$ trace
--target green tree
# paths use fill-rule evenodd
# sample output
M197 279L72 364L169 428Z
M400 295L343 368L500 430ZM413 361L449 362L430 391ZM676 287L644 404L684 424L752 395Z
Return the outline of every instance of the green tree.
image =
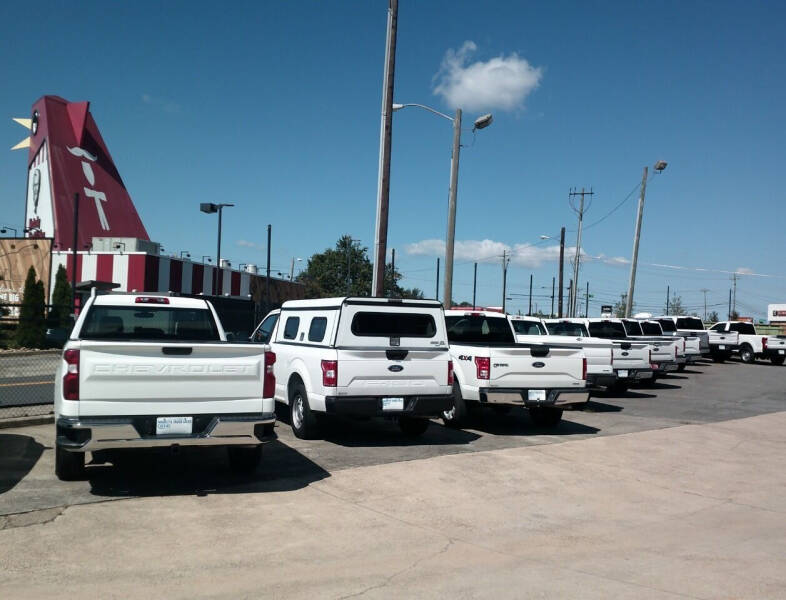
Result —
M613 311L614 316L618 318L622 318L626 316L627 293L622 293L619 301L614 304Z
M49 313L49 319L52 326L57 327L66 327L70 326L72 302L72 290L67 278L66 269L60 264L56 274L52 298L52 306Z
M681 296L675 295L677 294L673 294L669 303L668 314L676 316L687 315L686 310L683 306Z
M717 312L715 311L710 312L707 317L707 322L712 323L717 323L719 320L719 316Z
M16 331L15 341L18 346L28 348L39 348L44 347L45 337L45 320L44 316L45 302L44 286L42 281L36 281L36 270L31 266L28 272L25 282L19 320Z

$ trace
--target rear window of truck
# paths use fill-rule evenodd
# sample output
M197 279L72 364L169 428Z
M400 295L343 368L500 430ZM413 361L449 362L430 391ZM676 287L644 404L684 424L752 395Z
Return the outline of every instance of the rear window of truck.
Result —
M518 320L512 319L511 322L516 333L520 335L545 335L546 333L543 327L540 323L533 321Z
M589 332L592 337L595 337L607 339L625 339L627 336L622 323L609 321L604 321L602 322L593 322L589 323Z
M756 335L755 329L753 325L749 323L734 323L730 325L730 330L738 332L739 334L748 335Z
M89 340L152 341L221 341L212 313L207 309L190 309L151 305L139 306L98 306L94 305L85 317L85 321L80 333L80 339Z
M658 320L664 332L675 332L677 331L676 327L671 319L660 319Z
M474 316L446 316L446 322L449 342L458 343L497 344L515 344L513 332L507 319L503 317L488 317L481 315Z
M627 320L623 321L623 322L627 335L637 336L644 335L641 325L637 321Z
M676 322L677 329L698 330L704 330L704 326L702 321L698 318L692 317L681 317L677 319L677 324Z
M558 323L547 323L548 332L553 335L577 337L588 337L589 334L583 324L567 322L560 322Z
M657 335L659 336L663 334L663 330L659 324L651 322L641 322L641 328L645 335Z
M380 337L431 338L435 336L437 331L435 320L431 314L423 313L391 312L368 312L364 311L355 313L351 325L352 334L359 337Z

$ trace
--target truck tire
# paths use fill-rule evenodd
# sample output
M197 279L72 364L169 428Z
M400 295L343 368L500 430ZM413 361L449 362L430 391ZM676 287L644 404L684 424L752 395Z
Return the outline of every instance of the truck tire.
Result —
M428 429L430 422L427 418L416 418L404 416L401 416L398 421L400 428L404 435L411 438L415 438L420 436Z
M59 480L66 481L73 481L83 479L85 472L85 452L71 452L55 446L55 473Z
M562 409L547 407L533 407L528 409L530 417L535 424L540 427L556 427L562 419L563 411Z
M609 390L615 393L622 394L626 393L630 386L627 382L622 382L616 381L613 385L609 387Z
M786 357L786 356L783 356L779 355L777 356L773 356L771 357L771 361L773 365L777 365L779 366L784 364Z
M718 363L723 363L726 359L726 358L725 354L719 353L714 353L713 352L712 357L713 362Z
M752 364L756 362L756 357L751 346L748 344L743 344L740 348L739 352L741 361L747 364Z
M311 410L309 406L306 391L303 383L298 381L293 387L291 391L289 404L291 425L294 435L300 439L312 439L318 434L318 424L316 416Z
M465 421L467 417L467 406L461 394L460 387L457 382L454 382L453 387L454 406L448 411L443 411L442 416L443 421L446 426L454 428L459 428Z
M678 367L677 371L680 372L684 371L685 370L687 365L686 363L681 363L683 364L679 364Z
M260 464L262 457L262 444L250 447L240 446L227 446L227 452L231 470L237 473L249 474L254 472Z

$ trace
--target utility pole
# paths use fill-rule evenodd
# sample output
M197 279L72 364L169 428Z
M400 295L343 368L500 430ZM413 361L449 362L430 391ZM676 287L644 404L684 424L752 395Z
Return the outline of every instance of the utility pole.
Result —
M532 301L533 279L533 274L530 275L529 297L529 303L528 316L532 316Z
M476 293L477 273L477 267L478 265L476 261L474 264L473 291L473 309L476 305Z
M569 279L568 294L568 307L567 316L570 317L571 315L571 306L570 299L572 298L573 288L573 279Z
M506 288L507 266L509 261L506 250L503 250L503 274L502 297L502 313L505 314L506 308Z
M705 288L699 290L703 293L704 297L704 322L708 321L707 320L707 297L706 295L709 290Z
M585 318L589 317L588 311L589 299L589 281L587 281L586 287L585 308Z
M636 272L640 237L643 214L646 188L649 167L645 166L643 172L638 205L637 216L634 238L633 251L625 315L630 318L632 310Z
M666 315L669 315L670 297L670 286L667 285L666 304Z
M267 251L266 274L266 306L265 310L270 310L271 302L270 291L271 249L271 242L272 226L268 223L267 230Z
M435 298L438 302L439 298L439 285L440 263L440 259L438 256L436 264L436 279L435 294Z
M571 207L578 215L578 224L576 250L574 264L573 282L576 282L572 289L570 316L575 317L577 310L577 295L581 247L582 238L583 216L585 211L585 195L593 196L593 191L585 192L584 187L580 192L570 191L569 196L571 203ZM581 198L578 210L576 208L573 199L576 196L580 196ZM589 204L586 208L589 209Z
M550 317L553 318L554 316L554 310L555 288L555 279L553 276L552 281L552 285L551 304Z
M391 294L395 290L396 286L395 269L395 247L391 251L391 258L392 256L391 265L391 275L392 289L390 290Z
M372 280L372 297L383 297L388 223L390 179L390 168L392 137L392 109L394 90L394 79L397 31L398 0L389 0L385 54L385 63L383 79L379 159L374 258Z
M78 231L79 209L79 194L75 192L74 197L73 230L72 264L72 313L73 311L74 323L76 320L76 294L77 272L77 261Z
M729 294L729 299L728 316L728 320L732 320L732 291L730 287Z
M736 301L737 279L737 273L735 272L732 277L733 281L733 297L732 310L732 314L736 314L737 313L736 308Z
M565 237L565 227L562 226L560 236L560 247L559 270L558 314L560 318L563 316L563 295L564 283L563 279L564 269L564 259Z
M452 303L452 288L455 236L456 210L456 202L459 164L462 112L460 108L456 110L453 121L454 133L451 167L447 229L446 240L446 259L444 281L444 287L445 305L449 308Z

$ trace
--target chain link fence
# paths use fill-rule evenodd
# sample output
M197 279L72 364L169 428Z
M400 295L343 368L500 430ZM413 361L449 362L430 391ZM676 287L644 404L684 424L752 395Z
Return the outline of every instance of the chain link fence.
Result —
M22 351L0 351L0 420L4 419L48 414L53 411L53 397L54 375L60 359L61 349Z

